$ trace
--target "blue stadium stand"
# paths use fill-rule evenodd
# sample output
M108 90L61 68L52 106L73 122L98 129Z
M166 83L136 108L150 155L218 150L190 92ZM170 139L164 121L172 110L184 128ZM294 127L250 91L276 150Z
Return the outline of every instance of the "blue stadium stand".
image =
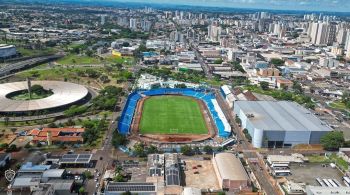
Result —
M190 88L184 89L176 89L160 88L162 89L141 90L135 91L129 95L122 113L118 123L118 132L125 135L130 133L129 132L133 118L137 103L143 96L147 96L170 95L182 95L191 97L199 99L204 101L217 127L219 136L225 138L229 137L231 133L226 131L223 123L219 117L217 112L215 111L214 106L211 100L216 99L214 93L205 93L205 89L194 89Z

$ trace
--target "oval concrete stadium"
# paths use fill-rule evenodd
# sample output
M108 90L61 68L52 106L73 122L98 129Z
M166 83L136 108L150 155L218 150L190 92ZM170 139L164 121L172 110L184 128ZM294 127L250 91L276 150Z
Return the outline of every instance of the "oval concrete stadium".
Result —
M41 85L44 89L48 90L52 90L53 94L52 95L42 99L30 100L13 100L8 98L9 94L20 91L25 90L28 88L27 82L26 81L22 82L16 82L10 83L0 84L0 113L21 113L34 111L45 110L49 110L66 106L76 103L82 100L87 97L89 93L88 89L84 86L72 83L67 82L55 81L31 81L31 85Z

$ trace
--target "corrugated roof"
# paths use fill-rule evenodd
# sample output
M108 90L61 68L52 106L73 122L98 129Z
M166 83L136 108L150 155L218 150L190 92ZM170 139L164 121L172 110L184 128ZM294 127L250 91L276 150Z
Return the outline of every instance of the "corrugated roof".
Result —
M312 131L331 131L332 129L319 119L310 111L305 108L294 102L282 101L237 101L234 105L238 105L243 112L246 116L251 114L254 116L248 119L257 129L281 131L303 131L307 130Z
M64 173L65 169L50 169L45 171L44 170L42 177L45 178L55 178L62 177L63 173Z
M215 155L215 162L216 160L217 167L222 179L234 180L238 180L242 181L249 180L249 178L243 166L238 158L231 153L220 153Z

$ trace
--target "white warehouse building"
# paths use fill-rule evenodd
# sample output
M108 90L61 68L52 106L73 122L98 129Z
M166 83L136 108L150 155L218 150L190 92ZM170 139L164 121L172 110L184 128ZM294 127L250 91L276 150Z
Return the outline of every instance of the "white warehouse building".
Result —
M298 144L319 144L321 137L332 130L327 124L319 119L310 111L294 102L284 101L236 101L234 104L234 114L241 119L242 128L247 129L252 138L252 145L257 148L266 147L291 147Z

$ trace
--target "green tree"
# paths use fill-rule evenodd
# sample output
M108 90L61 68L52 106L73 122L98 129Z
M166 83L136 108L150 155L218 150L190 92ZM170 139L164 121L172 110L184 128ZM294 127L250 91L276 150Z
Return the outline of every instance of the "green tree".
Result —
M79 194L85 194L85 188L83 186L79 188Z
M126 137L126 136L123 135L118 133L116 130L113 134L112 141L113 146L117 147L125 145L129 142L128 141Z
M260 84L261 89L266 90L270 89L269 88L269 83L265 81L261 81Z
M39 95L45 93L46 90L40 85L36 85L38 84L31 86L31 92L34 93L38 94Z
M331 150L329 151L337 150L341 147L342 147L345 141L344 138L343 132L339 131L333 131L331 132L330 132L321 137L320 142L323 146L325 150Z
M194 153L191 147L187 145L185 145L180 148L182 154L188 156L194 155L192 154Z
M296 81L293 81L293 86L292 87L294 91L298 94L302 94L303 93L303 89L300 83Z
M9 146L6 150L6 152L12 152L17 151L18 148L17 147L15 144L13 144Z
M88 56L91 57L93 55L93 51L89 50L88 50L84 53Z
M137 143L139 144L135 144L133 148L133 151L136 156L141 157L145 157L146 155L145 149L145 145L142 143Z
M283 65L285 61L281 59L276 58L272 58L274 59L271 59L271 63L276 66L276 67L281 66Z
M221 59L216 59L214 62L214 64L222 64L223 60L224 59L219 58Z
M203 147L203 151L207 154L212 154L213 152L213 148L211 146L207 145Z
M83 173L84 177L88 179L92 179L93 178L93 174L89 171L84 171Z
M118 182L123 182L124 181L124 177L120 174L116 174L118 175L114 177L113 180L113 181Z
M156 146L152 145L150 145L147 149L147 154L154 154L159 153L158 148Z
M175 88L187 88L186 84L182 83L181 84L177 84L176 83Z

